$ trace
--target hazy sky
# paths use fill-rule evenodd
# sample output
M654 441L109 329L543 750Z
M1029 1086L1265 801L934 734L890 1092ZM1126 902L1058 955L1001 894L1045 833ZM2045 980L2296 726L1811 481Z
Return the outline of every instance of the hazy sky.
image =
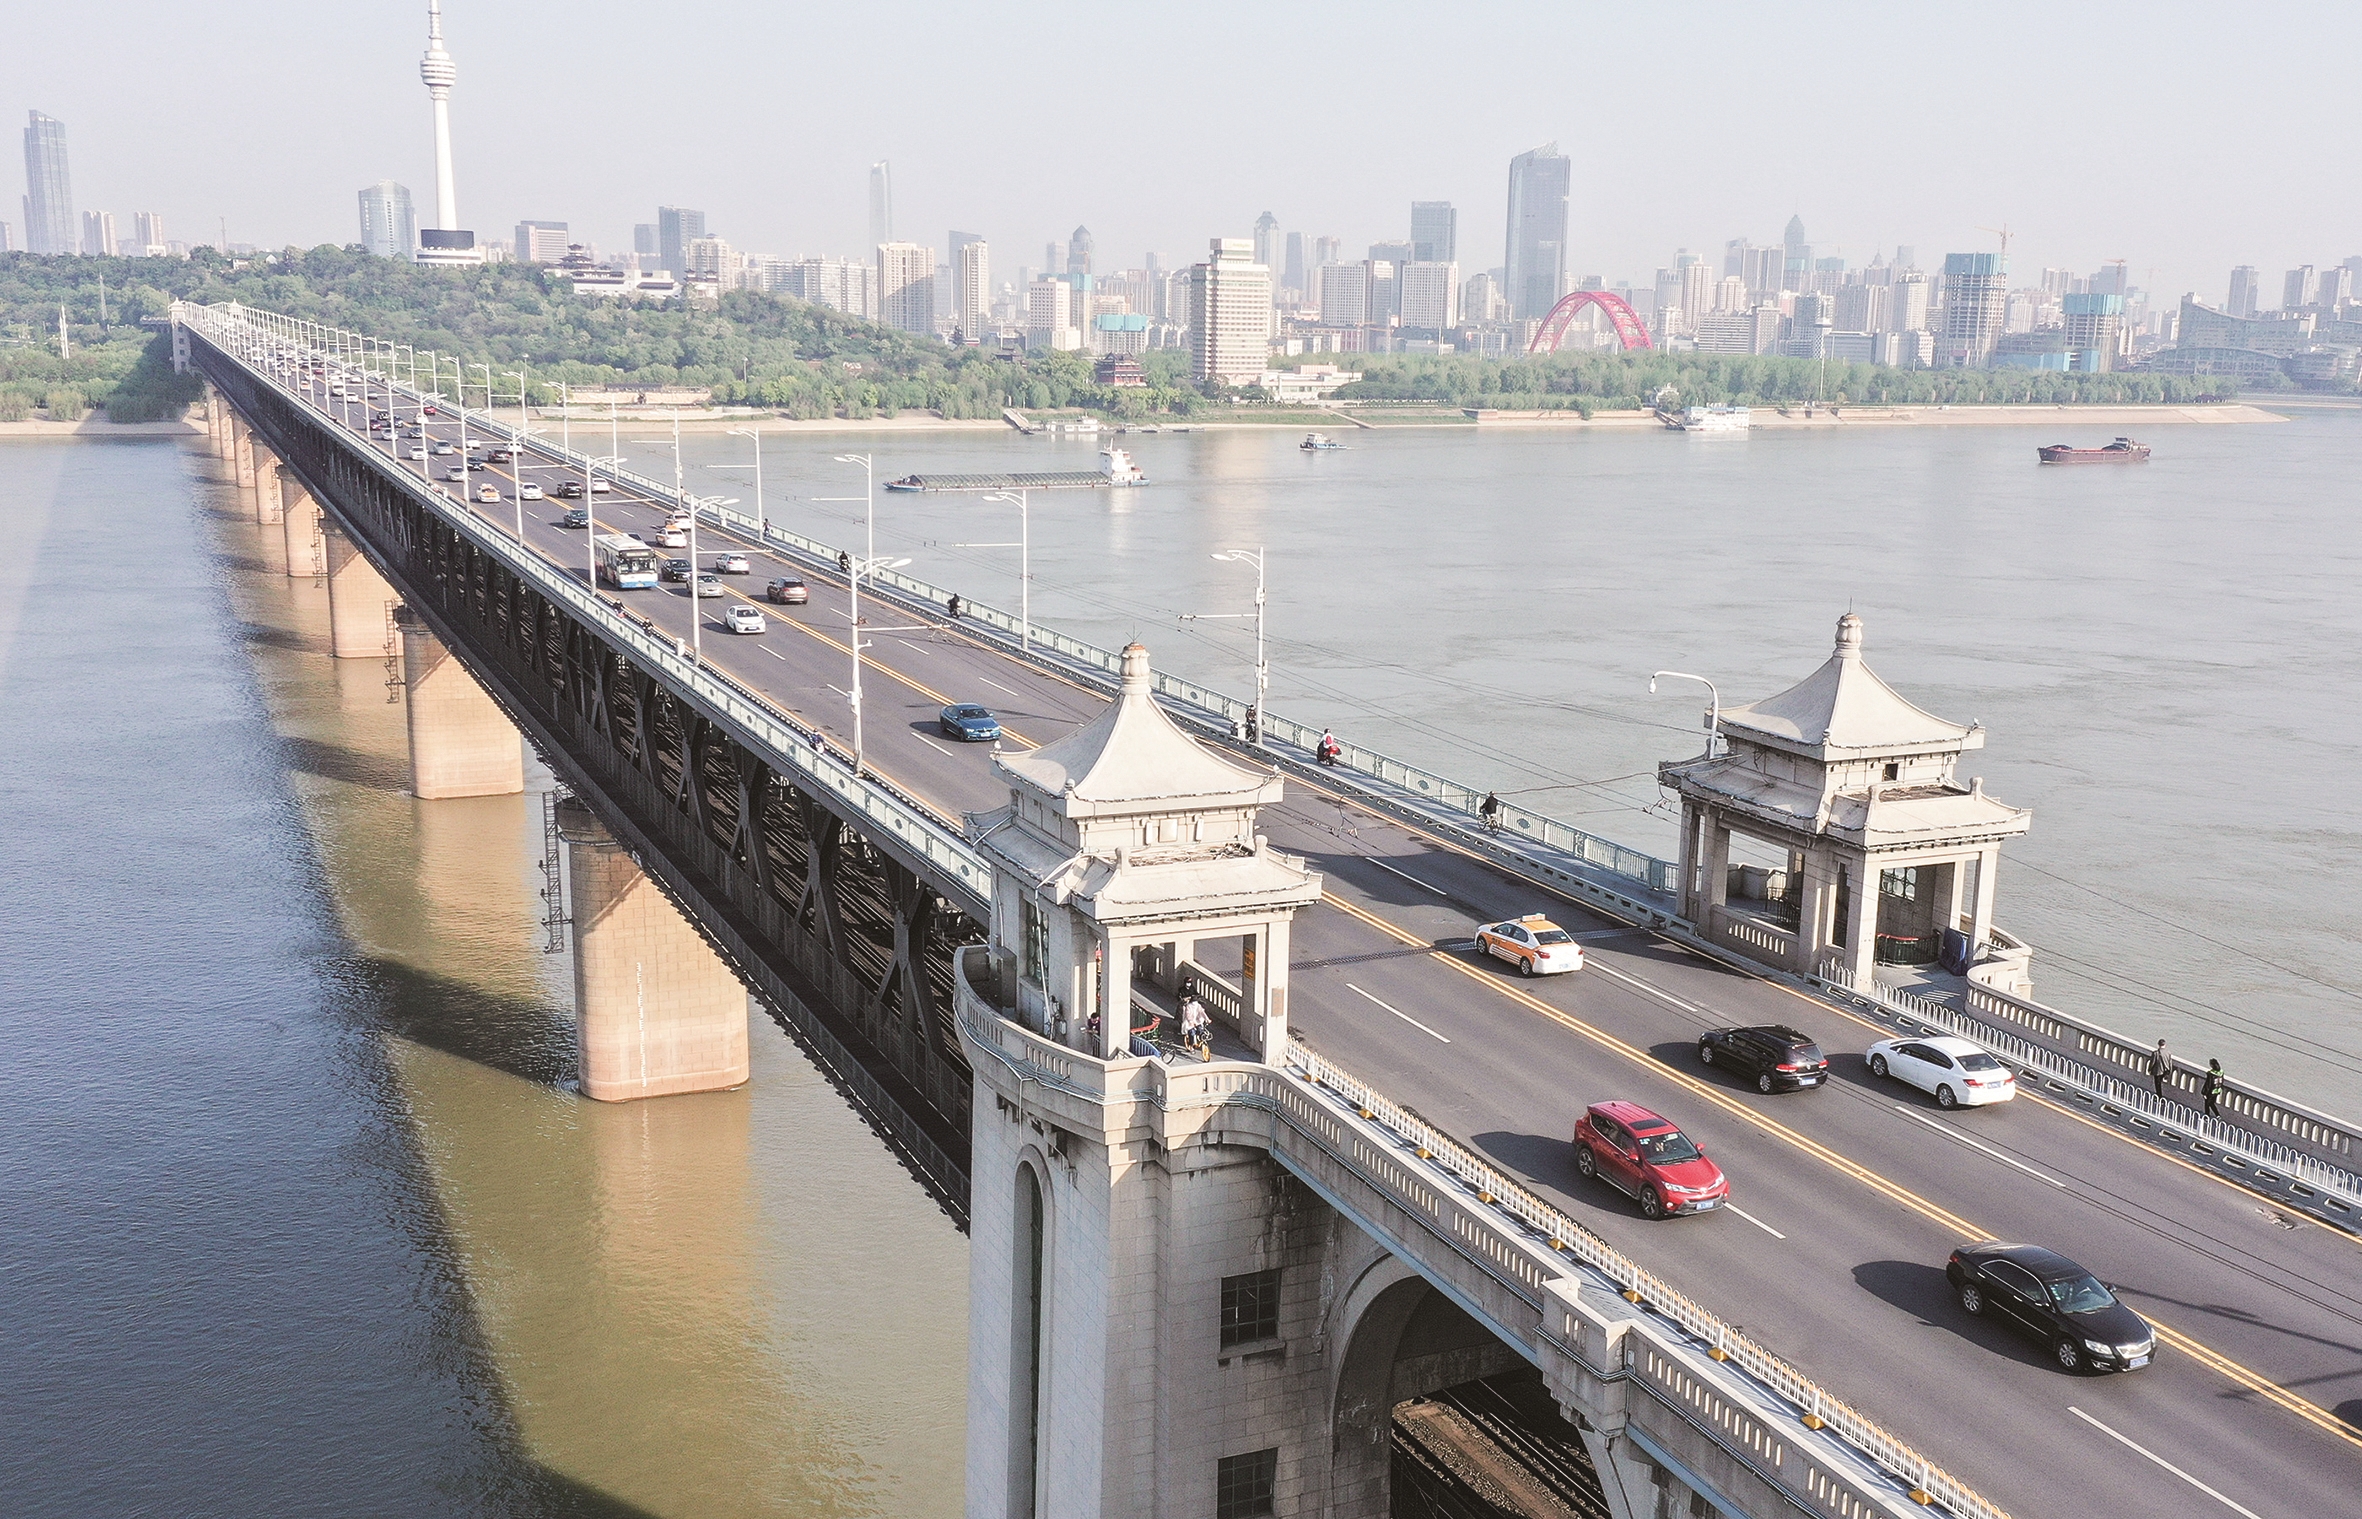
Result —
M869 162L893 162L897 235L941 246L954 226L991 239L997 282L1082 222L1094 231L1102 269L1134 264L1149 248L1182 262L1271 209L1285 229L1340 236L1350 252L1407 233L1407 202L1446 198L1461 207L1461 264L1472 271L1500 262L1507 159L1551 138L1577 159L1570 260L1575 272L1641 279L1682 246L1715 253L1733 235L1768 243L1799 212L1815 245L1858 263L1905 242L1922 260L1996 243L1981 227L2011 227L2013 273L2126 258L2135 283L2220 302L2230 265L2258 264L2270 303L2284 268L2362 253L2355 117L2336 62L2362 56L2362 6L2253 4L1578 4L936 4L448 0L459 210L481 237L508 237L520 216L564 220L603 248L621 247L661 201L706 209L712 230L750 252L863 253ZM59 4L12 6L0 62L0 109L13 145L29 107L67 122L78 209L163 212L169 237L276 244L356 241L356 189L392 176L432 215L430 109L416 70L424 39L424 0L238 0L225 6L121 0L96 12ZM22 239L20 154L8 152L0 208Z

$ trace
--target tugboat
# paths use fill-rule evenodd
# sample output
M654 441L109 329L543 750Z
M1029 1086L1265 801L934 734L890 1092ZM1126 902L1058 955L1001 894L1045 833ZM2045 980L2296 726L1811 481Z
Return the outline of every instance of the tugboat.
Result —
M919 492L926 489L920 476L914 474L886 482L884 488L889 491L902 492Z
M2039 462L2043 464L2115 463L2144 462L2149 460L2151 449L2146 445L2121 436L2105 447L2093 449L2078 448L2068 445L2051 445L2038 447Z
M1308 434L1298 447L1303 451L1317 451L1340 450L1346 447L1321 433L1314 432Z

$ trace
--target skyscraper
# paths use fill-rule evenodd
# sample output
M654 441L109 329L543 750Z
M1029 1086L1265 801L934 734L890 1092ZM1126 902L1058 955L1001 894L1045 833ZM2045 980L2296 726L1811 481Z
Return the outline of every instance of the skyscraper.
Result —
M1269 267L1254 262L1251 239L1210 239L1210 259L1190 268L1190 332L1194 378L1229 385L1252 384L1268 365L1272 299Z
M1255 221L1253 239L1255 251L1255 260L1269 269L1281 268L1280 255L1279 223L1273 213L1267 210Z
M870 242L873 248L894 241L890 171L889 161L873 162L869 171L869 210Z
M1308 291L1307 276L1306 240L1302 232L1289 232L1285 240L1284 267L1280 282L1282 287L1297 292L1300 299Z
M114 217L111 212L93 211L82 213L82 251L85 255L112 257L118 252Z
M1456 209L1448 202L1411 202L1410 238L1413 261L1425 263L1447 263L1456 261Z
M2305 265L2288 271L2284 279L2282 310L2294 312L2308 304L2314 276L2313 266Z
M918 334L931 334L934 326L934 290L936 261L933 249L914 243L887 242L877 248L879 319L887 325Z
M634 224L633 235L635 256L652 260L660 258L661 250L658 224Z
M952 235L954 252L954 318L961 336L969 340L979 340L991 325L991 294L989 244L982 238L954 231Z
M1781 289L1801 291L1811 289L1813 269L1812 251L1800 215L1792 215L1783 235L1784 261Z
M63 123L38 111L29 111L23 140L27 191L23 198L26 246L31 253L45 255L73 253L76 247L77 230L69 178L65 131Z
M1946 255L1942 280L1942 330L1938 336L1936 366L1984 368L1990 360L2005 323L2007 300L2007 264L2000 255L1989 253L1956 253Z
M168 251L160 214L152 212L136 212L135 217L135 238L138 256L164 256Z
M1566 249L1571 163L1552 141L1514 158L1510 166L1505 254L1505 279L1513 319L1545 317L1565 291Z
M2260 288L2256 266L2241 265L2234 268L2230 274L2229 294L2225 309L2227 314L2234 317L2253 318L2260 306Z
M699 210L661 205L658 209L657 252L663 267L678 280L686 271L689 244L708 235L705 212Z
M1068 243L1066 254L1065 269L1068 274L1088 276L1091 271L1094 246L1092 237L1087 227L1078 225Z
M1314 269L1338 262L1341 251L1341 240L1333 236L1324 236L1314 240L1312 264Z
M358 191L361 243L365 251L374 256L389 258L410 258L417 243L415 216L411 195L405 186L388 179Z

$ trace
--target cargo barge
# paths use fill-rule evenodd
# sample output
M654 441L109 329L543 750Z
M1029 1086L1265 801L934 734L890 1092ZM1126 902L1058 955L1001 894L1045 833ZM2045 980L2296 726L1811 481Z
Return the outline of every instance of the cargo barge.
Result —
M1100 450L1101 468L1094 472L1028 472L984 474L913 474L884 483L886 490L909 493L964 493L1003 490L1038 490L1120 488L1146 485L1150 482L1124 449L1112 448Z
M2150 456L2150 447L2125 437L2118 437L2113 443L2097 449L2078 448L2068 445L2051 445L2038 447L2038 457L2041 464L2112 463L2145 462Z

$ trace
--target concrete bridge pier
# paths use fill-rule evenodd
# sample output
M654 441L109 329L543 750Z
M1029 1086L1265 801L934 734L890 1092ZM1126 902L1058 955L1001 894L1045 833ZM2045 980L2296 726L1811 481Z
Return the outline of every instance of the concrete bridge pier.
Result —
M558 804L559 831L566 842L574 934L580 1088L584 1095L603 1102L730 1089L749 1080L748 995L736 976L587 807L573 798Z
M267 525L279 523L283 517L283 502L281 486L282 462L274 450L259 441L252 446L254 477L253 488L255 520L258 524Z
M522 793L524 786L521 734L477 681L447 649L439 637L407 608L396 608L394 615L399 634L414 795L426 800Z
M280 476L281 519L286 553L286 573L292 577L324 574L326 570L325 546L322 534L323 514L309 492L293 474L282 470Z
M323 523L324 562L328 579L332 648L336 658L384 658L394 651L389 646L389 619L400 598L350 537L332 523Z
M235 483L243 490L251 491L255 487L256 471L256 446L252 428L236 412L232 410L233 450L230 459Z

